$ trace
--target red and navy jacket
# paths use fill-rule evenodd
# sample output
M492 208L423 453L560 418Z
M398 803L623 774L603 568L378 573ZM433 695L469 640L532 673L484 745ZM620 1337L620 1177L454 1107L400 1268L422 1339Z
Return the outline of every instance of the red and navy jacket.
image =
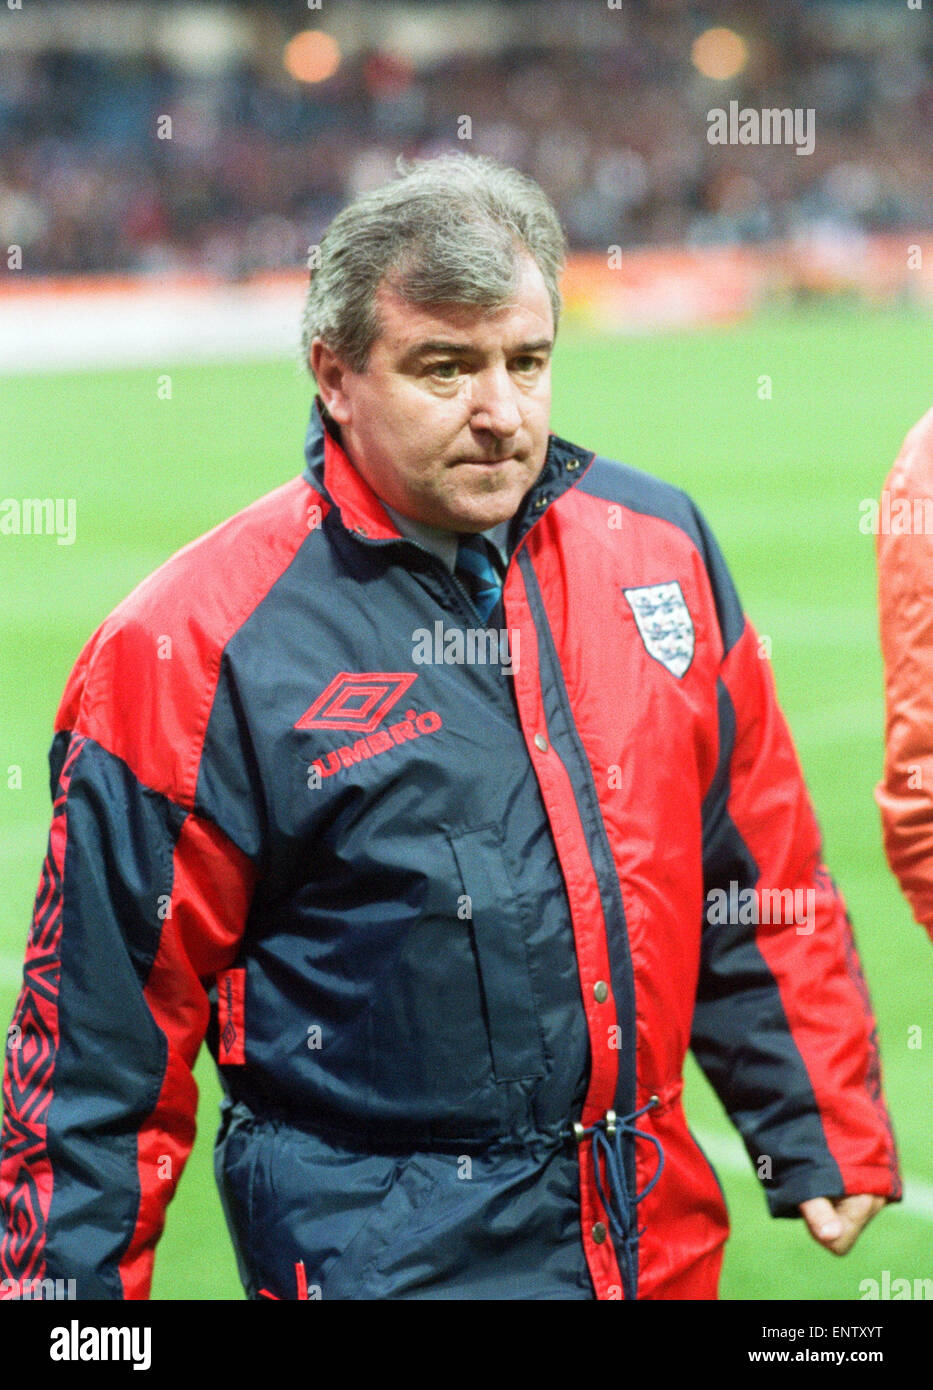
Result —
M254 1298L713 1298L728 1226L721 1188L686 1123L681 1101L683 1059L690 1045L747 1145L776 1216L814 1195L900 1194L894 1145L881 1094L875 1026L842 899L822 865L818 830L769 671L711 534L688 497L669 485L551 436L545 466L515 519L503 597L509 656L476 638L482 626L465 590L437 557L400 534L314 407L304 473L176 554L115 610L82 651L60 706L51 757L54 812L5 1067L0 1273L9 1294L30 1278L75 1278L78 1298L145 1298L166 1210L193 1141L197 1095L191 1069L206 1036L226 1092L216 1152L218 1180L246 1291Z

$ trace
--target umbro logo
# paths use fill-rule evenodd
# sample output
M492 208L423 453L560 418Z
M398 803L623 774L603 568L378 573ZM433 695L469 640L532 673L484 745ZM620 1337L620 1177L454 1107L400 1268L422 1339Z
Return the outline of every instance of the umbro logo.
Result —
M393 673L375 672L356 674L341 672L331 681L323 692L295 724L297 729L311 729L315 728L351 730L366 734L374 731L417 678L417 673Z
M361 735L352 745L346 744L313 761L308 768L308 788L320 786L322 779L441 728L443 722L439 713L433 710L418 713L413 709L405 709L403 718L383 728L378 727L416 680L417 673L395 673L373 672L357 674L340 672L295 724L296 729L330 729L351 730Z

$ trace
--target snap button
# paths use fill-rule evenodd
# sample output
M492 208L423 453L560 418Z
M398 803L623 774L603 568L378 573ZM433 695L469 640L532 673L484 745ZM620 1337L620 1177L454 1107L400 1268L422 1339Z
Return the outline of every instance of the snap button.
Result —
M549 746L547 738L539 733L534 736L535 745L541 752L548 751Z
M573 458L567 461L566 466L568 471L577 469L580 465L580 460Z
M594 999L601 1004L607 1000L609 993L609 988L606 982L601 980L596 982L593 988Z
M592 1226L592 1237L595 1243L602 1244L605 1240L607 1236L607 1228L605 1224L598 1221Z

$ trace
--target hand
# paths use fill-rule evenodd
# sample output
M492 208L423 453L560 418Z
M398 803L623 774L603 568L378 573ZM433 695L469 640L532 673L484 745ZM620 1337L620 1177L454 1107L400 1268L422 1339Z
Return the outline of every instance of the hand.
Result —
M837 1255L844 1255L851 1249L863 1229L877 1212L886 1204L887 1199L878 1195L859 1194L832 1199L821 1197L810 1199L800 1204L799 1209L813 1238L826 1249Z

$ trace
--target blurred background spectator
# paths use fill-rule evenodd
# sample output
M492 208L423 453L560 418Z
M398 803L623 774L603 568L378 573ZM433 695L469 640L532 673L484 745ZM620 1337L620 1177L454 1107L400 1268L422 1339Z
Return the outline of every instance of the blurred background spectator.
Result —
M350 195L391 175L396 159L460 148L511 163L537 178L556 203L574 249L752 243L829 233L849 234L933 227L933 39L928 12L900 4L768 2L697 4L668 0L507 3L368 3L364 0L324 0L320 9L293 3L207 5L31 3L0 13L0 244L22 246L24 274L195 271L236 279L260 270L299 266L333 215ZM742 107L814 108L816 141L812 155L764 146L710 145L706 112L732 100Z

